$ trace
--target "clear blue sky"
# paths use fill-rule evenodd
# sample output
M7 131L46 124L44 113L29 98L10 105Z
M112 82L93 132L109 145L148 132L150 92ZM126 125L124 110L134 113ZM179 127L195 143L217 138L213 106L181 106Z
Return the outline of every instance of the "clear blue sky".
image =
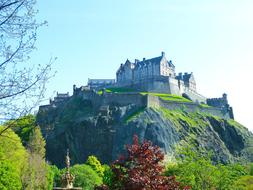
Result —
M129 58L130 60L155 57L160 55L161 51L165 51L167 58L172 60L178 72L193 72L196 78L198 91L207 97L220 97L222 93L226 91L230 103L233 107L236 120L240 122L253 131L253 101L252 97L253 67L253 0L190 0L91 0L60 1L45 0L37 2L39 11L38 20L48 20L48 26L40 29L37 44L37 51L32 54L32 61L42 64L48 62L50 56L58 57L54 66L57 74L48 85L47 98L55 91L72 93L73 83L78 86L87 84L87 78L115 78L115 73L120 64Z

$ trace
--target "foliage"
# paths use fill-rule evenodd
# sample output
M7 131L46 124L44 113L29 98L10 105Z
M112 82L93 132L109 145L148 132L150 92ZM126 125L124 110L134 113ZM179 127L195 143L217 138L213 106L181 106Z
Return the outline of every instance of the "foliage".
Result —
M28 144L27 146L29 154L28 165L29 167L24 171L24 175L23 179L25 188L29 190L32 189L46 190L47 189L52 185L50 180L50 169L47 164L45 160L45 142L43 138L39 127L35 127L29 138Z
M85 164L79 165L77 164L70 168L71 173L75 176L75 178L74 185L77 187L81 187L86 190L93 190L95 186L95 185L99 185L102 184L102 178L89 166Z
M20 118L13 120L11 120L5 123L4 125L6 126L10 126L21 139L24 146L26 146L30 136L35 126L36 126L35 121L35 116L30 114L31 115L24 116Z
M234 189L239 190L253 190L253 176L248 176L249 175L245 176L241 176L237 181L235 181L234 185Z
M51 173L53 174L53 184L60 185L61 179L61 172L60 168L59 170L57 166L53 165L49 165Z
M93 190L96 185L101 185L102 183L102 178L93 170L91 166L84 164L77 164L73 166L70 169L71 174L75 176L74 185L76 187L81 187L86 190ZM66 172L66 168L62 169L63 170L58 170L54 167L53 166L54 174L55 174L54 181L57 186L61 186L61 176Z
M46 175L47 183L47 190L51 190L53 189L54 181L55 174L56 170L55 172L56 169L54 167L56 167L58 169L56 166L52 167L54 166L51 166L47 164L47 171Z
M37 106L42 98L45 91L45 84L51 76L49 76L52 60L50 60L48 64L41 64L32 63L28 61L30 59L29 55L35 48L35 44L37 37L37 32L38 28L47 22L38 23L35 17L36 17L38 11L35 8L36 0L0 0L0 74L0 98L1 120L4 121L23 116L32 111L35 106ZM9 126L5 126L5 128L0 131L0 135L4 133Z
M17 172L15 167L8 161L1 161L0 159L0 189L3 190L17 190L21 189L22 185L20 177L18 172Z
M104 171L103 180L103 184L104 184L109 187L112 187L113 181L112 182L113 176L113 172L111 168L109 168L111 167L107 165L103 165Z
M180 157L177 163L171 163L167 166L166 175L176 175L178 180L183 184L189 184L193 190L206 189L218 189L222 190L229 189L234 189L233 184L235 180L239 177L247 174L245 167L239 164L232 164L226 165L220 164L214 165L211 160L211 156L209 153L208 155L198 154L191 149L192 148L187 147L179 152Z
M249 166L249 174L253 176L253 164L252 162Z
M181 130L183 126L187 126L187 129L188 127L190 133L196 131L194 128L198 128L198 130L201 130L206 127L209 123L206 119L204 114L202 113L196 112L192 113L190 112L186 112L182 110L171 110L161 107L160 108L156 108L156 110L161 113L162 113L165 118L170 120L179 132Z
M22 145L20 138L10 129L7 129L4 134L0 136L0 189L12 190L21 189L22 181L21 181L23 173L21 172L25 169L27 165L27 153ZM4 128L0 126L0 129Z
M18 174L21 174L21 172L24 168L26 166L27 158L27 153L25 149L22 145L20 138L10 129L9 129L1 136L0 137L0 160L9 161L17 170ZM0 126L0 129L4 128Z
M46 145L45 141L42 136L41 131L39 127L35 127L29 138L29 141L27 147L30 152L31 153L38 154L43 158L45 158L45 145Z
M86 164L90 166L91 166L92 169L101 177L103 177L105 169L104 168L101 164L99 160L96 158L98 157L96 157L92 155L93 156L89 156L87 159Z
M126 123L130 121L135 118L136 118L145 111L145 107L142 107L140 108L128 115L125 119L125 121Z
M156 189L165 190L179 189L179 183L175 181L175 177L173 176L167 177L162 175L163 169L165 168L161 165L161 161L164 159L164 155L158 146L152 146L151 142L145 141L141 144L139 144L137 136L134 136L133 143L132 145L127 145L126 147L127 153L127 157L120 157L120 159L115 161L112 165L112 173L113 171L112 181L110 189L115 189L119 190L121 189L127 190ZM188 189L186 186L184 189Z

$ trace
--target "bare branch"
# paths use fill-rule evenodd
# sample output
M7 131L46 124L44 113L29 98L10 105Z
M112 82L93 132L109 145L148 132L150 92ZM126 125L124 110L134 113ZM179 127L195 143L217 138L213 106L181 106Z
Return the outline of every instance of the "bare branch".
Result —
M5 8L15 4L19 2L20 1L16 1L12 2L8 4L4 4L0 6L0 11Z
M0 27L1 26L7 22L12 16L13 18L13 16L24 3L24 1L22 1L14 10L4 21L0 23Z

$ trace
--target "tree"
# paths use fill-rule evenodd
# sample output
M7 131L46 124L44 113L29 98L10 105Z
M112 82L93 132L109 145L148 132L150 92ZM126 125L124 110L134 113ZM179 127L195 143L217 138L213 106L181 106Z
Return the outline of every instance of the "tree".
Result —
M10 119L17 118L28 113L36 106L43 96L45 89L45 83L50 78L49 73L53 59L50 60L48 64L41 65L32 63L29 62L29 55L35 48L35 43L37 36L37 31L40 26L45 24L46 22L38 23L35 18L38 11L34 8L37 0L0 0L0 103L1 115L0 121L4 121ZM9 126L8 126L0 131L0 135L4 133Z
M44 190L48 189L48 178L49 172L51 172L45 160L45 142L43 138L39 127L35 127L29 138L28 144L27 147L29 153L28 166L27 170L24 172L25 174L23 178L24 184L25 189L30 190L36 189L40 190Z
M133 143L132 145L126 145L127 155L121 157L112 164L112 171L114 175L112 177L112 185L109 189L126 190L142 190L146 189L153 190L176 190L180 189L180 184L176 181L174 176L167 177L162 175L164 168L161 164L164 158L164 154L163 153L158 146L152 146L151 142L145 141L141 144L139 144L137 136L134 136ZM105 189L105 187L97 187L97 189ZM190 187L185 187L181 189L188 189Z
M103 177L105 169L104 168L101 164L99 160L94 156L92 155L93 156L89 156L86 162L87 165L91 166L94 171L98 173L97 174L101 177Z
M25 149L22 145L20 138L10 129L9 129L1 136L0 137L0 189L7 190L16 190L21 189L23 171L27 168L27 153ZM0 129L3 129L2 125L1 127L0 125Z
M29 138L34 129L36 125L35 120L36 122L36 119L34 115L28 114L30 115L27 115L17 119L5 122L4 125L5 126L11 126L11 128L21 139L24 146L26 146L29 140Z
M235 181L234 185L234 189L241 190L253 190L253 176L245 175L247 176L242 176L236 181Z
M169 163L166 170L165 174L169 176L170 175L175 175L180 183L189 185L195 190L204 189L202 190L211 189L223 190L230 189L236 189L233 184L240 176L247 175L247 172L245 167L239 164L229 164L225 165L221 164L213 164L211 158L211 154L206 155L198 153L194 151L190 147L186 147L181 149L178 153L181 157L178 157L177 163Z
M101 185L102 183L102 178L93 170L91 166L84 164L77 164L73 166L70 169L71 174L75 176L74 184L72 184L76 187L80 187L86 190L93 190L96 184L97 185ZM55 178L54 176L54 181L56 185L57 186L61 186L61 176L66 173L66 168L62 169L60 172L55 168L54 167Z
M21 189L22 186L19 174L18 173L16 170L16 168L8 161L0 161L0 189L3 190L16 190Z

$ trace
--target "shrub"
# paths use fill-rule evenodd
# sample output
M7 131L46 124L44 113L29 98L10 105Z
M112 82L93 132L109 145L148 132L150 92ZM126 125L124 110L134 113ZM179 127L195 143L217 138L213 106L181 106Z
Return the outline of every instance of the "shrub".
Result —
M97 158L98 157L96 157L92 155L93 156L89 156L86 162L87 165L91 166L92 169L96 172L97 172L97 174L101 177L103 177L104 173L104 169L105 170L103 166L102 166L100 162Z
M152 146L151 142L145 141L141 144L139 144L137 136L134 136L133 143L132 145L126 145L127 155L121 157L113 163L111 167L113 174L111 178L111 185L109 188L112 190L137 190L148 189L171 190L180 189L180 184L176 181L174 176L167 177L162 175L164 168L161 164L164 158L164 154L163 153L158 146ZM96 189L105 189L105 187L99 187ZM189 187L186 187L182 189L189 189Z

